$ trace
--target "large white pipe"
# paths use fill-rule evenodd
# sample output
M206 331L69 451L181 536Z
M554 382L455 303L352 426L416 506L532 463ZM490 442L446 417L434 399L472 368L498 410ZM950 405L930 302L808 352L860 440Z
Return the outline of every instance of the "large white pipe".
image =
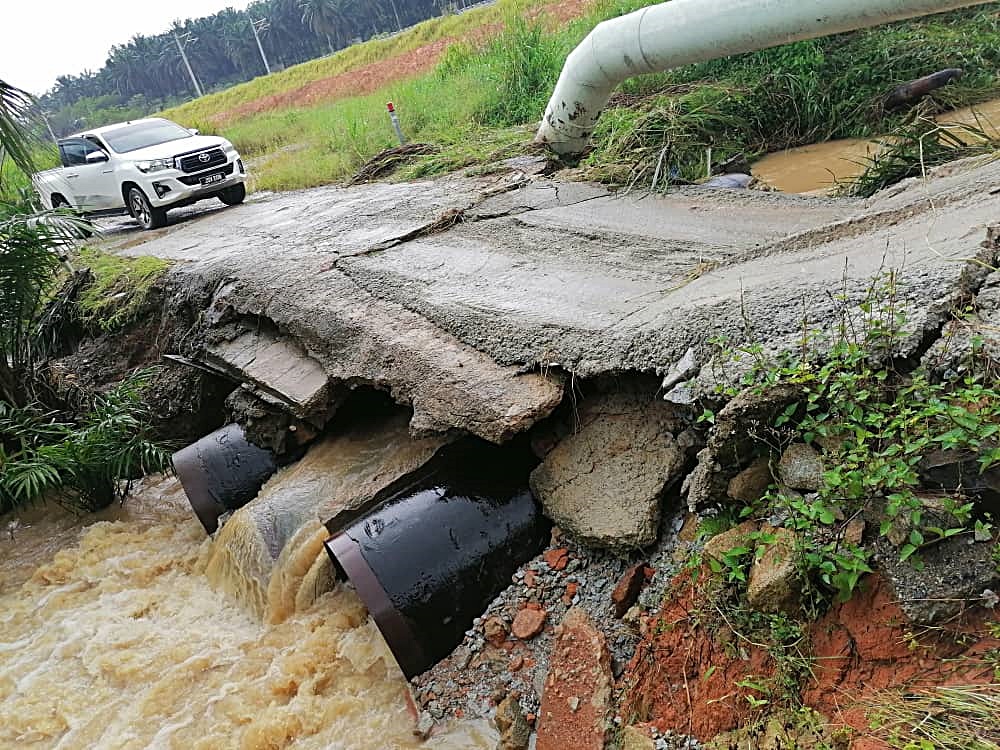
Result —
M632 76L659 71L802 40L864 28L895 21L982 4L992 0L673 0L600 23L568 57L546 111L536 139L559 154L579 154L584 150L600 114L615 87Z

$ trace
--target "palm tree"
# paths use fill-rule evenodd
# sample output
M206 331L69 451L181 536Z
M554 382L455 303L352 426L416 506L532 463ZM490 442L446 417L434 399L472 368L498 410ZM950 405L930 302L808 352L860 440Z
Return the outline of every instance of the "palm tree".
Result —
M299 6L302 12L302 21L316 33L326 36L331 52L333 51L333 44L331 40L331 35L342 33L341 24L342 20L338 0L299 0Z
M62 251L86 227L78 220L68 216L21 213L22 206L9 207L0 203L0 399L16 406L27 402L30 376L38 350L33 334L48 291L55 281ZM0 154L6 154L19 170L29 174L34 168L33 152L38 143L31 128L36 122L35 100L28 94L0 79Z

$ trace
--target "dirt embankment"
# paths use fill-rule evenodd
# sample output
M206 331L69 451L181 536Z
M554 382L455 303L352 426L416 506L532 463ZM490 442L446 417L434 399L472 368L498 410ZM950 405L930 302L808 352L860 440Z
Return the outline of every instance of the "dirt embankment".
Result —
M298 107L306 107L347 97L369 94L391 83L419 75L433 68L449 46L457 43L478 44L498 34L503 28L502 24L489 24L474 30L464 37L447 37L398 55L362 66L339 74L311 82L301 87L262 97L216 114L209 119L213 125L222 126L244 117L270 111ZM582 15L593 0L570 0L533 9L526 15L529 20L537 19L547 25L559 24Z

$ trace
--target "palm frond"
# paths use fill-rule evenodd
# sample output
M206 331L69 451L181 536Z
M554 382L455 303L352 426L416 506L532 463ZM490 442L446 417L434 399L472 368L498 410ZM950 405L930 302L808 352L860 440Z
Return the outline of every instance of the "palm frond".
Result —
M34 171L33 148L37 145L32 126L37 118L34 98L26 92L0 79L0 153L5 153L19 169L27 173Z

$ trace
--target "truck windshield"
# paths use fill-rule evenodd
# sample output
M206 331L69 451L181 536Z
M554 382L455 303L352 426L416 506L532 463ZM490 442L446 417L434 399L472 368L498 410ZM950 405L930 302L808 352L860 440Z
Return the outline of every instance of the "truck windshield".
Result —
M153 120L122 127L100 134L115 152L124 153L184 138L191 137L192 133L176 124L167 120Z

